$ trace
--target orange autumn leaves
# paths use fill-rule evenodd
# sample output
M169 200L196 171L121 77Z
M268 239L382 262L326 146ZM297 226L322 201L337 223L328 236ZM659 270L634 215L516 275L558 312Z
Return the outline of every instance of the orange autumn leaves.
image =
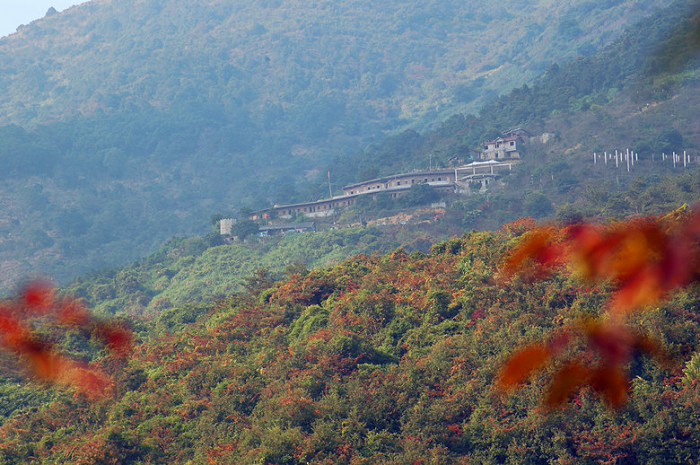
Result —
M589 387L600 395L612 407L618 409L627 402L629 377L628 366L634 357L643 354L652 356L663 364L667 364L667 358L661 347L651 339L634 333L625 325L592 320L580 323L564 330L546 343L537 343L520 350L510 358L502 368L496 385L503 390L509 391L523 384L536 373L551 364L561 361L555 371L544 401L544 408L549 411L564 405L572 395L585 386ZM565 358L573 349L581 349L582 355L569 360Z
M664 218L640 218L609 225L579 224L563 228L549 226L532 230L507 259L502 270L503 277L523 276L527 279L540 279L557 269L567 266L574 274L588 284L605 283L612 287L612 295L605 309L606 315L599 321L583 322L566 329L550 342L533 344L513 354L501 369L497 383L500 389L507 391L518 387L539 371L553 364L558 366L544 400L545 408L550 409L561 406L582 387L588 386L598 393L614 408L622 407L627 399L629 381L627 368L634 357L640 354L649 354L666 363L666 358L659 345L648 338L635 334L625 323L626 316L659 303L674 291L700 280L700 211L686 212L684 208ZM584 355L572 360L564 360L577 346Z
M22 365L30 375L41 381L69 387L93 400L101 398L110 394L114 384L113 379L106 373L83 362L74 360L61 354L53 344L35 330L35 325L51 323L63 328L76 328L99 339L107 347L111 354L122 358L131 351L132 333L123 326L95 318L81 302L70 298L58 298L54 288L46 283L37 281L29 284L15 300L0 303L0 347L16 355Z

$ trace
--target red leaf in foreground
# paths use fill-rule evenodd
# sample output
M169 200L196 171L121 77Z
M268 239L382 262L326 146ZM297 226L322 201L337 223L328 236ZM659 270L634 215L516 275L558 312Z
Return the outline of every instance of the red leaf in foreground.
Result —
M567 229L567 240L568 246L567 250L571 264L576 272L584 279L589 280L594 280L599 278L603 274L602 270L606 267L606 261L610 254L610 251L614 244L611 240L606 241L602 228L596 225L588 224L580 224L572 226Z
M626 372L619 366L604 366L595 370L592 374L590 383L593 388L602 395L610 406L615 409L618 409L625 405L628 399L628 391L629 383Z
M3 336L0 340L1 345L11 350L16 351L24 342L28 340L28 331L22 323L12 316L0 314L0 336Z
M54 289L43 281L30 283L15 301L0 302L0 347L14 353L30 374L41 381L70 387L93 400L106 396L111 392L114 383L110 376L81 362L70 359L57 352L52 344L33 331L32 318L43 317L48 314L60 325L65 325L84 329L86 333L94 331L114 355L125 356L130 352L132 345L132 333L126 327L96 319L81 302L73 299L64 299L57 301Z
M56 382L66 368L66 359L56 354L48 347L40 345L36 345L32 350L25 350L21 355L27 360L27 366L30 370L32 375L36 376L39 380L47 382Z
M531 232L524 240L510 255L503 267L502 271L505 277L511 277L518 273L523 272L528 277L540 278L544 276L553 268L560 264L563 252L561 246L555 242L556 236L554 228L540 228Z
M133 341L133 335L131 331L120 325L112 324L100 324L97 331L98 335L104 342L113 354L121 357L125 357L131 352Z
M533 232L513 251L504 268L503 273L507 277L525 269L532 276L541 275L561 261L568 261L580 277L595 283L607 283L613 286L612 296L607 306L608 317L574 326L572 332L551 340L548 351L541 345L531 346L513 356L505 365L497 382L501 388L510 388L519 385L552 357L562 354L571 334L584 344L577 348L583 350L593 365L589 367L578 361L569 362L555 374L544 404L549 409L562 405L580 386L589 385L602 396L611 407L618 409L628 401L629 381L626 368L633 358L641 352L651 355L664 365L671 366L669 358L659 343L649 338L634 334L625 323L626 317L630 312L659 303L673 291L700 280L700 207L687 215L686 208L682 208L663 218L640 218L609 226L580 224L564 229L566 240L560 246L555 239L562 234L553 228L542 228Z
M613 295L609 305L609 311L614 314L626 314L640 308L658 303L665 296L665 290L658 269L647 267L642 269L635 275L625 281Z
M627 363L631 358L633 354L633 339L628 329L623 326L613 324L606 322L592 322L588 321L583 326L583 331L588 340L589 347L597 351L604 360L604 363L610 365L616 365Z
M498 378L497 384L501 389L508 390L514 388L523 383L533 374L538 370L544 367L549 361L551 357L550 349L546 346L541 344L534 344L523 349L512 355L508 361L503 367Z
M591 370L582 364L576 361L572 361L567 364L556 372L545 398L544 405L547 410L552 410L561 406L581 387L588 383L591 376Z
M47 313L52 309L55 301L55 290L53 286L46 282L42 281L33 281L25 287L21 294L21 299L27 309L40 313Z

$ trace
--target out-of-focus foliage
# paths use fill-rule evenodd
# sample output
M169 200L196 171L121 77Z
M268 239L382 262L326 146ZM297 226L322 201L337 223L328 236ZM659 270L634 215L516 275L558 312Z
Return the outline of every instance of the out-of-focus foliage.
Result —
M697 312L700 297L694 287L683 290L654 310L632 314L630 326L637 334L652 333L671 358L688 362L667 372L641 358L630 365L632 395L615 416L587 389L575 394L567 410L544 415L538 409L547 391L536 381L512 397L499 396L494 388L501 365L516 350L587 319L599 317L611 294L606 285L581 284L555 269L547 281L531 282L520 280L504 287L493 279L508 252L524 242L535 222L519 220L496 233L475 232L436 245L429 254L396 251L385 256L359 256L327 269L295 272L276 284L261 272L246 287L192 322L184 308L175 329L138 346L119 380L118 399L108 406L95 406L60 397L36 412L16 412L0 426L0 459L8 463L87 463L267 463L271 464L430 463L602 463L687 463L695 459L698 443L700 397L696 366L700 323ZM543 350L532 349L539 354L528 371L547 360ZM547 376L562 367L544 367ZM569 374L584 370L570 365Z
M631 382L629 368L635 356L644 353L668 362L660 344L650 337L636 334L626 325L629 314L657 306L672 293L700 281L700 210L688 212L683 208L663 218L639 218L606 226L581 223L562 229L542 227L529 233L504 264L502 273L506 278L520 272L529 278L538 277L566 264L586 285L607 284L612 288L612 295L605 309L606 317L599 320L580 323L565 329L547 343L534 344L516 352L502 368L498 385L505 390L516 387L552 362L555 357L572 357L569 348L574 336L581 338L588 353L567 361L554 375L545 403L547 408L559 407L584 386L589 386L603 396L611 406L619 409L626 403Z
M58 327L84 332L103 342L112 354L122 358L130 355L132 344L132 336L129 330L116 323L96 319L81 302L71 298L57 298L54 290L49 284L37 281L27 285L18 299L0 302L0 348L13 354L17 359L18 364L31 376L43 382L71 387L93 401L111 395L115 386L111 376L103 369L66 356L58 351L53 343L42 332L46 332L46 328L36 329L43 322L44 327L49 321Z

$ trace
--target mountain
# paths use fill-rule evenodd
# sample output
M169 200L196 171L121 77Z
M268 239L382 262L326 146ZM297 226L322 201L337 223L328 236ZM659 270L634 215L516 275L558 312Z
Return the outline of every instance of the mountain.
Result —
M150 252L172 235L204 231L211 214L324 196L325 173L332 159L357 153L388 131L433 123L458 110L475 109L502 92L529 81L556 61L590 54L617 38L626 28L670 3L649 0L594 2L444 2L316 2L280 1L242 2L169 0L98 1L86 3L37 21L0 41L0 139L0 248L3 288L11 287L18 277L41 271L62 280L87 271L127 262Z
M604 144L633 147L644 156L682 148L695 149L700 146L695 107L685 102L696 100L700 78L700 44L697 24L700 20L700 12L694 2L679 1L659 14L641 20L620 37L590 56L580 56L572 61L554 64L535 80L504 94L488 103L477 114L455 114L430 131L417 132L409 130L385 139L353 159L355 171L373 171L373 175L387 175L406 168L425 168L429 153L435 165L445 167L455 155L466 157L484 140L498 137L505 128L522 127L535 136L545 132L556 133L564 146L572 147L580 145L579 152L588 156L594 151L603 152ZM353 180L347 157L333 165L334 171ZM677 132L675 136L663 136L664 132ZM586 119L585 129L576 127Z
M478 115L453 115L433 130L420 132L407 130L370 147L359 156L338 158L332 168L336 176L351 180L359 172L370 178L429 166L449 167L456 156L467 159L479 142L499 137L504 128L520 127L530 132L532 142L527 145L523 159L510 175L503 179L504 186L492 186L486 194L469 196L451 204L447 213L464 217L464 228L496 229L504 223L526 216L541 218L560 215L562 219L573 214L588 218L660 213L660 209L673 209L685 202L694 203L698 195L694 187L679 187L697 176L700 130L697 111L700 95L700 44L698 30L700 11L694 3L678 2L660 14L645 19L593 55L554 65L533 82L514 89L484 106ZM603 162L601 156L617 150L638 152L638 162L629 171ZM662 156L674 152L690 154L692 162L673 164L669 156ZM593 153L598 155L599 165L594 165Z
M667 1L531 2L513 0L492 4L474 1L386 2L379 4L365 0L321 1L310 4L296 0L187 2L183 0L118 1L100 0L86 3L35 22L0 42L0 85L6 90L0 98L0 122L40 123L72 116L141 108L172 109L176 104L191 101L221 105L227 114L235 113L276 127L282 121L320 133L332 129L350 134L348 124L396 126L397 119L410 123L430 113L453 109L473 98L483 101L484 90L499 93L536 77L553 62L589 54L616 37L635 22L671 3Z

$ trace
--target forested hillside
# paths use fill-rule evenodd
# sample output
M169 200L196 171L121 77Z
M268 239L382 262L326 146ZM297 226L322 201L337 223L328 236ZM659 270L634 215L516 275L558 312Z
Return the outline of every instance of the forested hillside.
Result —
M198 307L217 299L222 299L261 280L273 282L290 273L327 266L359 254L385 253L402 245L418 242L426 249L435 242L434 238L417 230L408 234L374 228L353 228L249 241L245 243L226 244L218 237L174 239L165 244L159 251L129 267L80 277L65 290L70 294L82 298L99 312L106 315L157 316L163 311L186 306Z
M581 284L561 272L545 282L515 281L507 285L494 279L506 252L522 242L532 223L525 221L507 226L498 233L473 233L436 245L429 254L396 252L382 257L359 256L330 268L293 274L279 283L261 282L217 304L205 315L192 315L191 307L163 314L148 338L138 345L128 363L103 357L96 365L118 377L116 396L95 403L56 390L41 407L16 410L0 427L0 460L8 464L28 463L218 463L313 464L388 463L485 463L609 463L684 464L694 462L700 439L697 411L700 406L697 343L700 332L697 288L678 294L672 301L631 318L630 325L642 335L653 335L677 362L667 371L644 357L631 364L630 402L615 414L589 389L577 394L564 410L545 415L538 406L544 393L539 380L512 396L499 395L493 386L501 365L514 350L583 319L600 315L610 287ZM38 400L13 387L7 390L15 407L36 404ZM87 351L74 334L63 343L74 351Z
M300 137L352 124L395 127L397 117L411 123L429 113L454 108L473 99L483 100L488 91L498 94L535 77L553 62L594 52L643 17L671 2L640 0L591 2L527 2L512 0L493 4L486 2L372 2L365 0L321 1L310 4L293 0L275 0L251 3L243 2L164 0L96 0L47 17L1 40L0 55L4 64L0 82L7 91L0 98L1 122L40 123L71 116L155 108L167 111L189 103L222 105L227 115L238 115L241 122L263 119L273 128L282 123L293 124Z
M453 204L452 215L463 215L465 228L492 229L523 216L572 218L619 217L632 214L656 214L665 209L677 208L682 202L695 202L699 194L692 185L697 175L700 132L697 109L700 104L700 44L698 32L699 14L697 9L682 9L678 3L663 14L646 19L595 55L553 66L534 82L515 89L485 106L478 115L453 115L432 132L405 131L367 149L350 164L348 157L335 160L333 172L350 180L359 173L361 178L384 176L411 168L424 168L428 165L450 167L456 157L468 161L478 142L496 137L506 128L521 127L530 132L534 140L526 148L523 160L504 181L505 185L491 188L488 193L469 196ZM638 152L639 161L630 171L602 162L601 154L626 149ZM688 165L661 162L663 153L675 152L692 154L693 162ZM540 134L548 134L547 143L540 142ZM593 152L598 154L598 165L594 165Z
M505 129L521 126L535 136L547 132L555 134L560 143L547 148L547 152L560 151L563 158L588 157L593 152L615 147L628 147L640 152L643 158L658 153L698 148L700 141L695 101L700 83L700 42L697 25L700 20L700 12L688 2L678 2L661 14L644 19L594 55L578 57L572 61L552 64L535 80L504 94L485 105L478 114L456 114L445 120L435 130L422 132L408 131L386 139L363 153L359 160L359 171L377 175L385 175L407 167L426 167L428 154L432 154L432 162L438 166L447 166L455 155L467 158L481 140L497 137ZM334 165L335 170L352 179L353 174L347 172L347 158Z
M468 2L426 3L318 2L312 6L288 0L251 3L164 1L101 1L90 2L35 22L0 42L0 122L0 165L0 247L3 287L8 288L18 277L40 271L61 279L141 257L176 233L202 232L211 214L290 201L315 199L325 194L325 173L333 158L357 153L369 142L379 141L385 131L437 122L456 111L477 108L485 101L540 74L554 62L593 54L646 15L682 12L685 2L659 13L669 2L639 0L620 2L502 2L497 5ZM383 167L388 161L374 157L373 166L361 173L351 156L338 166L338 184ZM460 150L478 143L483 131L460 136ZM500 129L505 120L501 114L488 128ZM416 163L393 163L405 169Z

